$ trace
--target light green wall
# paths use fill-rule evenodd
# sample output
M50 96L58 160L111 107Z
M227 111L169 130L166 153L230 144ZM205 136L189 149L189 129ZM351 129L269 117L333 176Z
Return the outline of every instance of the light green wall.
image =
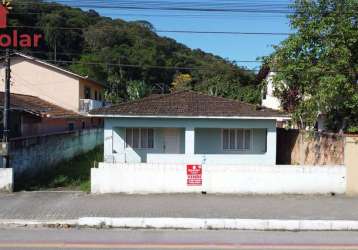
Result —
M105 125L104 157L106 162L123 162L132 163L147 162L147 154L152 156L158 154L155 158L158 163L176 162L179 157L185 156L190 164L193 155L185 154L185 131L191 131L194 127L195 131L195 156L207 158L210 163L243 165L247 164L254 165L274 165L276 162L276 120L272 119L251 119L212 119L192 118L188 119L180 118L105 118ZM249 152L236 151L224 152L221 147L221 128L234 128L253 129L253 149ZM140 128L146 127L155 129L155 134L154 149L148 150L144 149L126 149L124 145L125 136L123 130L127 127ZM178 128L181 130L180 135L180 154L163 154L163 150L164 136L163 132L165 128Z
M125 158L126 162L147 162L147 154L153 154L164 153L164 128L154 128L154 149L140 149L126 148L124 143L125 141L125 128L119 127L114 127L115 138L113 144L113 148L116 153L114 154L123 154L125 151ZM180 130L180 154L183 154L185 151L185 132L184 128Z
M250 151L229 151L223 150L222 145L222 129L204 129L195 129L195 153L198 154L262 154L266 153L266 129L252 129L253 134L252 147Z

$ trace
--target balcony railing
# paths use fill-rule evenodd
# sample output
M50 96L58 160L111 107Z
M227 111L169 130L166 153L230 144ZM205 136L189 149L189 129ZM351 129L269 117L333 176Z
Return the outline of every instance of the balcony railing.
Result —
M104 106L104 102L96 100L88 99L80 99L79 111L82 113L87 113L92 110L95 109L100 108Z

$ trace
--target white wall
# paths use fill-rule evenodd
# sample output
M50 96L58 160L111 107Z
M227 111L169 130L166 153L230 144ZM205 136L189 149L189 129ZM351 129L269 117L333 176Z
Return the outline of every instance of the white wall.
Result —
M100 163L99 168L92 169L91 174L91 192L96 193L187 193L205 191L209 193L241 193L270 194L293 193L299 194L330 193L345 193L346 189L346 168L343 166L320 167L274 166L253 166L203 165L203 185L198 187L191 187L187 185L186 165L182 164L120 164Z
M13 188L13 170L10 168L6 169L4 168L0 168L0 191L6 191L11 192Z
M280 100L276 97L274 96L274 92L273 79L276 73L274 72L270 72L267 76L265 80L267 83L266 87L267 91L266 96L263 97L262 102L262 106L276 110L278 110L281 108L281 104Z
M156 164L207 164L232 165L236 166L241 165L252 165L256 166L263 165L267 165L268 162L273 163L270 165L274 165L276 163L271 161L267 154L197 154L193 155L177 154L147 154L147 163Z

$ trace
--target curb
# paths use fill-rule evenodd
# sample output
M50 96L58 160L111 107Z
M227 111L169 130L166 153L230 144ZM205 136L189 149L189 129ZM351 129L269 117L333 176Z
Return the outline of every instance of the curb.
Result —
M34 226L53 227L68 227L77 226L78 224L78 220L32 220L14 219L10 219L6 220L0 220L0 226L19 226L23 227L30 226Z
M214 230L249 230L272 231L358 231L358 221L342 220L286 220L264 219L237 219L191 218L167 218L163 217L159 218L126 218L90 217L83 217L76 220L0 220L0 226L24 226L63 227L63 228L72 227L94 227L99 228L103 227L112 228L152 229L191 229Z
M262 219L225 219L177 218L115 218L86 217L78 219L78 226L97 227L130 228L147 229L180 229L229 230L252 230L273 231L277 230L288 231L354 231L358 230L358 221L336 220L284 220Z

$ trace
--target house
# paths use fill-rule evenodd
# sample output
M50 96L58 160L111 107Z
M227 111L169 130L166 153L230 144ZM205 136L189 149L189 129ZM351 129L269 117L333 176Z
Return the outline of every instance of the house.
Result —
M0 4L0 28L6 28L7 26L7 16L9 13L9 12L7 8L7 7L2 4Z
M103 119L99 118L89 118L87 115L90 110L104 106L103 96L104 86L100 83L47 62L21 53L15 52L11 59L11 99L12 117L20 122L13 123L13 130L11 137L43 135L55 132L63 132L88 128L101 128L103 125ZM5 76L5 68L1 64L0 69L1 76ZM4 91L4 81L0 81L0 91ZM3 93L0 92L1 104L3 101Z
M43 100L37 97L33 96L18 94L11 94L10 97L11 101L10 112L10 137L13 138L26 137L40 135L45 135L81 129L85 129L94 128L102 126L102 121L99 119L89 118L70 110L68 110ZM4 92L0 92L0 107L2 110L4 103ZM0 134L3 131L1 123L0 128Z
M274 94L274 87L273 80L276 74L275 72L270 70L271 69L267 66L263 66L258 74L258 81L261 82L265 79L266 84L262 94L262 106L276 110L281 110L282 108L280 100Z
M11 59L11 93L34 96L65 109L78 113L85 114L92 109L102 107L104 99L104 85L87 77L76 74L68 70L49 63L47 61L41 60L21 53L15 52ZM0 68L1 73L4 77L4 67L3 64ZM0 89L4 89L4 82L1 81Z
M263 108L258 106L220 97L216 97L191 91L180 91L164 95L153 95L142 99L108 107L97 109L90 112L91 117L101 117L105 118L104 133L104 157L106 163L151 163L166 164L170 163L191 164L224 164L247 165L276 165L276 121L283 118L289 119L287 114L267 108Z

